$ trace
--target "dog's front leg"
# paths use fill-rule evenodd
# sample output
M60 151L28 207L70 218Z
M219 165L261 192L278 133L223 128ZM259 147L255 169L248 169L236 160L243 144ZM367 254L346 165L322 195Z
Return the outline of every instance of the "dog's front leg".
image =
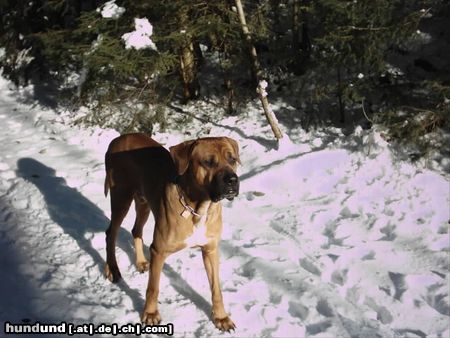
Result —
M156 325L161 322L161 318L158 309L158 299L160 278L165 259L166 259L167 255L159 252L152 245L150 249L151 255L150 259L150 263L149 280L146 293L146 300L145 307L143 313L141 317L141 322L145 324L152 325Z
M202 248L202 254L204 263L210 286L212 295L212 311L213 321L215 325L219 330L224 331L229 331L235 329L235 325L231 319L226 312L224 308L223 300L220 286L219 273L219 254L218 249L216 244L212 247L206 246Z

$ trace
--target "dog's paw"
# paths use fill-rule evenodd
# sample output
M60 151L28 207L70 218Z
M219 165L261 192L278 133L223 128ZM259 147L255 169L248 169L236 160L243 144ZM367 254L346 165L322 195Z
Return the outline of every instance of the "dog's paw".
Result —
M104 272L105 278L109 280L113 283L115 283L119 282L121 278L121 274L117 266L114 268L110 268L110 267L107 263L105 266Z
M229 332L232 330L234 331L236 327L236 326L229 316L222 318L214 318L213 321L215 326L221 331L225 331Z
M141 321L143 324L150 325L158 325L161 321L161 317L159 313L160 312L156 310L155 312L151 313L144 311L144 312L141 317Z
M136 261L136 266L137 270L141 273L145 273L144 272L149 270L150 263L146 260L145 261L137 262Z

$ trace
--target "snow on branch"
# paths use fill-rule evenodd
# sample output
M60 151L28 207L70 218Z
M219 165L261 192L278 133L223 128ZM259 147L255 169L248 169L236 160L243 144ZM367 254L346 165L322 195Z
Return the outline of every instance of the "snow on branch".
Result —
M122 35L122 39L125 41L125 45L126 49L134 48L139 49L150 48L157 51L157 47L151 39L153 31L153 27L147 18L135 18L135 31Z
M101 14L103 18L117 19L125 12L125 8L119 6L115 4L115 0L113 0L106 2L102 7L97 9L97 11L101 12Z

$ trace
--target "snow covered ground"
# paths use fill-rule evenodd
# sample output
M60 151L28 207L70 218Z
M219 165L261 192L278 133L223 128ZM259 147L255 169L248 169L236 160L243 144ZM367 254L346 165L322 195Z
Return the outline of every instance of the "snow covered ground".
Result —
M291 142L285 138L278 151L273 149L268 128L254 110L249 115L212 122L199 121L190 136L183 136L183 131L157 134L155 138L168 146L208 131L213 135L231 136L239 142L241 149L241 194L232 202L224 202L224 231L221 246L221 276L225 305L237 326L235 333L219 333L210 321L210 293L199 249L189 249L170 256L164 268L161 283L160 310L164 323L174 323L175 337L450 337L450 298L449 177L394 160L388 146L377 132L358 130L347 138L336 129L306 133L298 129L290 132ZM24 94L8 88L8 82L0 78L0 267L0 324L26 322L119 323L138 322L144 303L147 274L139 274L134 267L131 231L133 212L126 220L119 236L117 255L124 280L115 286L104 279L102 273L105 256L104 232L108 224L109 202L103 195L104 166L103 158L108 142L118 134L112 130L69 128L61 116L32 102L24 103ZM152 220L145 227L144 241L151 244Z

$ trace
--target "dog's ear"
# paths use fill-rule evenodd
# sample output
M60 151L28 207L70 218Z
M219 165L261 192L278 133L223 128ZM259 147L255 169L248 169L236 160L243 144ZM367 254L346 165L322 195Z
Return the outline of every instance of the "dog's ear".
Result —
M189 140L191 141L186 141L174 146L170 147L169 149L177 171L178 175L183 175L186 171L188 169L190 156L192 151L194 140Z
M234 139L227 137L224 138L227 140L227 141L232 147L234 151L234 155L236 156L236 159L239 164L241 164L239 153L239 148L238 144Z

